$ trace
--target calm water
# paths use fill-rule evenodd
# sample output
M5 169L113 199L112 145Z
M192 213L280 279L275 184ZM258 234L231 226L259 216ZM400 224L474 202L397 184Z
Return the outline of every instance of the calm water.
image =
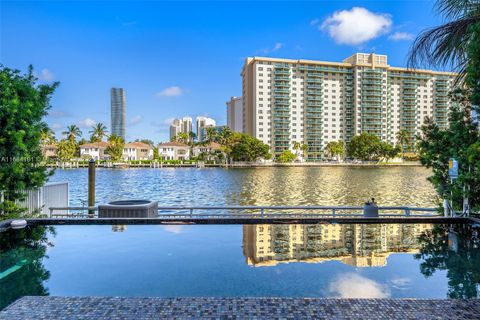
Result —
M319 225L141 226L73 226L39 227L0 233L0 309L23 295L98 296L158 296L167 297L190 296L278 296L301 297L392 298L410 297L421 298L466 298L477 297L480 278L480 254L478 232L469 226L418 225L348 225L329 224Z
M291 167L275 168L225 169L217 168L197 169L193 168L133 169L124 170L97 169L97 203L104 203L113 200L129 198L140 198L160 201L164 205L335 205L359 205L373 196L381 205L406 205L432 207L438 202L435 191L426 179L432 172L421 167L368 168L330 167ZM80 205L82 200L87 200L87 169L75 169L73 170L57 170L50 181L70 181L71 205Z

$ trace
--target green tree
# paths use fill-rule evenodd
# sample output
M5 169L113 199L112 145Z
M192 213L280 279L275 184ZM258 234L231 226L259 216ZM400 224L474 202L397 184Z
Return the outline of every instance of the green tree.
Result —
M432 276L436 271L444 271L448 280L448 290L447 294L448 298L457 299L479 298L480 272L480 240L474 233L471 227L467 227L463 226L459 227L454 225L452 230L450 225L442 225L436 224L431 232L420 236L419 238L420 248L419 253L415 255L415 259L421 260L420 267L421 273L427 278ZM453 243L457 244L452 246Z
M76 125L70 125L69 127L68 125L66 131L63 131L62 134L66 136L66 138L72 142L75 142L78 137L81 137L82 134L80 128Z
M96 123L89 132L91 134L90 141L91 142L99 142L103 140L103 138L107 136L108 131L106 126L102 123Z
M215 142L217 141L218 133L217 129L214 127L210 126L205 128L206 132L206 139L204 139L208 142Z
M420 150L420 160L424 165L433 169L434 174L430 179L439 194L445 198L453 198L454 209L459 209L462 197L467 196L470 201L470 207L480 207L480 168L476 167L476 162L471 160L479 158L478 149L474 146L478 141L478 131L471 117L472 108L478 109L480 98L480 72L478 68L480 64L480 3L475 0L438 0L437 4L445 24L427 31L416 39L410 53L409 61L412 66L419 63L436 66L452 65L460 72L456 83L460 85L463 79L465 85L451 93L451 102L448 129L441 129L430 120L422 127L423 135L419 144ZM459 160L459 178L452 182L448 177L448 160L451 156Z
M109 136L108 141L109 145L106 149L106 153L109 155L111 160L114 161L118 161L122 159L123 152L124 146L125 145L124 140L120 137L113 134Z
M334 157L343 158L345 154L345 147L344 142L340 140L341 141L332 141L328 143L325 147L325 150L329 156L330 157Z
M21 74L19 71L0 66L0 189L4 194L4 201L0 205L4 210L0 209L0 213L8 213L6 208L12 208L15 201L24 197L22 190L40 187L44 184L48 176L47 168L42 163L43 159L41 145L42 132L49 128L42 118L47 115L47 111L50 107L50 99L58 84L46 85L38 85L31 66L26 74Z
M296 155L289 150L286 150L280 154L277 159L278 162L283 163L288 163L292 162L296 159Z
M297 157L298 156L302 156L304 158L306 157L306 153L308 149L308 145L307 144L303 144L299 142L294 142L293 144L293 148L296 152Z
M400 130L396 135L397 143L401 146L402 158L404 157L405 151L405 150L410 148L412 140L411 134L406 130Z
M449 124L446 129L442 129L430 119L422 126L422 134L418 139L418 147L421 163L427 167L432 168L433 174L429 179L442 197L448 199L453 198L454 208L458 210L461 206L463 196L468 197L472 207L476 208L480 207L480 169L479 162L476 160L480 158L480 149L477 148L480 137L478 129L471 117L471 109L468 94L465 90L457 89L451 95L451 105L449 115ZM457 180L451 181L448 174L448 166L450 157L458 160L459 164L459 176ZM463 186L469 186L464 190Z
M401 150L401 147L397 145L398 146L393 146L390 144L386 142L381 142L378 147L378 151L377 152L378 156L388 162L388 160L396 157L400 154Z
M42 263L47 259L47 248L53 246L53 242L49 237L50 234L55 235L55 231L54 227L37 226L33 228L26 228L12 232L4 232L0 238L0 270L6 270L14 266L20 266L20 268L13 273L0 279L0 310L21 297L28 295L42 296L50 294L44 284L50 277L50 273Z
M366 133L362 133L353 137L348 145L348 149L347 152L349 156L358 159L366 161L369 160L374 160L378 159L379 154L379 149L381 142L380 138L378 136Z
M73 142L67 139L63 139L58 143L57 148L57 155L60 161L68 161L75 157L76 153L77 145Z
M269 146L265 144L259 140L246 134L238 133L234 132L231 136L229 140L228 145L231 151L229 155L234 161L255 161L261 158L266 159L270 159L271 155L269 152Z

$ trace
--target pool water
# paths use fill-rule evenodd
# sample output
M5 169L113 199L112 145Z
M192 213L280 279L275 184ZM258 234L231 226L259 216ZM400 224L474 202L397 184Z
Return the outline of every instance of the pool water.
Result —
M97 225L32 227L0 233L0 309L23 295L87 296L151 296L168 297L191 296L259 296L305 297L384 298L472 298L478 296L480 277L480 243L476 229L469 225L395 224L356 225L342 224L321 224L315 225L154 225L103 226Z

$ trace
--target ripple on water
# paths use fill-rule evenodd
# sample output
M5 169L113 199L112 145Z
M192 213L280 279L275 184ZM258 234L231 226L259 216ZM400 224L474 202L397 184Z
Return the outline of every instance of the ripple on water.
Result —
M140 198L157 200L164 205L358 205L373 197L382 205L434 206L438 201L435 191L426 179L431 174L429 170L419 167L357 168L349 167L278 167L274 168L254 168L232 169L212 168L198 169L194 168L132 169L97 169L96 198L98 204L114 200L129 198ZM57 169L50 181L68 181L70 185L70 197L71 205L78 205L87 198L87 169L71 169L65 170Z

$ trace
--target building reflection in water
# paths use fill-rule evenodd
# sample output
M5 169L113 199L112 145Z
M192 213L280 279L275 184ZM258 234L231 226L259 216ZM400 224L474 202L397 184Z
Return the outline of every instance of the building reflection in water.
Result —
M112 231L115 232L123 232L127 230L127 225L112 225Z
M257 266L273 266L279 263L301 262L310 263L317 263L325 261L336 260L355 267L375 267L386 266L388 256L392 253L416 253L420 247L419 236L428 232L434 227L430 224L359 224L355 225L349 224L319 224L315 225L243 225L243 252L248 265Z

